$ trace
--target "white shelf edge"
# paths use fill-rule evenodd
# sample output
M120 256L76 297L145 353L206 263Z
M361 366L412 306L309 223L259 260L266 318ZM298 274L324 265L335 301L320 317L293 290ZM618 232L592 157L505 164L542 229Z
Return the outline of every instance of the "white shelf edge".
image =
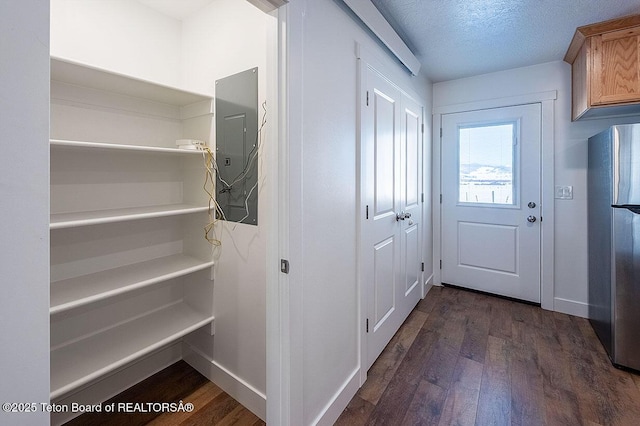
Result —
M53 315L103 300L104 300L142 288L146 287L203 270L214 266L214 261L201 261L200 264L178 270L134 283L126 286L85 297L80 298L76 300L59 304L50 308L50 315ZM51 287L55 286L56 282L52 282ZM92 276L88 276L88 280Z
M107 210L96 212L86 212L86 218L82 218L70 220L59 219L65 215L74 216L82 216L84 213L68 213L52 214L50 220L50 228L51 230L119 222L189 214L208 211L209 206L195 206L181 205L183 207L176 207L180 205L173 205L145 208L135 208L127 209ZM141 211L146 209L150 211Z
M133 151L153 153L164 153L178 155L203 155L203 151L196 150L150 146L121 144L117 144L98 142L77 141L73 140L51 139L50 144L51 148L61 147L66 148L91 149L99 150L103 149L108 150Z
M52 389L50 393L50 399L53 400L70 392L75 389L103 376L125 365L157 350L214 321L214 316L203 316L200 320L185 327L179 331L166 336L150 345L121 358L117 361L93 370L92 372L84 376L62 386L56 389ZM52 365L52 374L55 374L56 369ZM119 326L122 327L128 325L126 324Z
M213 95L205 93L200 93L176 87L105 69L95 66L59 57L50 56L51 70L51 80L96 89L149 100L157 102L182 106L206 100L213 99Z

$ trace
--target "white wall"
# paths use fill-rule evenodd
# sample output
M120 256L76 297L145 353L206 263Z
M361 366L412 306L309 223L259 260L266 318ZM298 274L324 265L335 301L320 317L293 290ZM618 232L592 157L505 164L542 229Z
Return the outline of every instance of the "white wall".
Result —
M37 413L8 413L0 409L0 424L41 425L49 424L49 415L41 411L40 404L49 402L49 193L48 174L49 152L49 0L5 0L0 3L0 49L2 56L0 71L0 129L3 141L0 159L0 236L0 282L2 289L0 300L0 378L0 403L37 403Z
M358 77L355 50L357 42L382 59L401 85L411 87L421 95L427 95L428 82L422 78L413 78L361 27L342 3L330 0L296 0L289 4L290 51L289 55L289 153L288 170L290 174L289 251L291 270L289 277L291 322L292 370L291 384L292 412L291 424L331 424L350 400L359 385L359 340L360 330L358 306L356 235L357 133Z
M271 201L269 194L273 189L269 180L268 168L275 166L277 160L266 157L275 141L265 137L259 159L260 174L258 200L258 226L219 222L218 233L223 243L216 256L214 299L214 311L216 319L216 334L213 349L213 361L253 388L261 399L260 407L256 407L248 400L243 400L242 393L234 393L233 389L224 389L264 418L266 406L266 266L267 224ZM267 100L267 39L268 23L276 20L245 1L231 0L217 0L209 6L183 21L183 87L200 92L213 92L216 80L258 66L259 83L258 104ZM275 111L276 104L268 99L267 112L268 127L273 125L270 113ZM263 110L259 106L258 117L262 120ZM265 127L264 136L269 133Z
M84 63L144 79L169 85L178 86L181 80L181 22L160 13L133 0L115 0L101 1L79 0L51 0L51 55Z
M424 160L423 176L424 174L423 186L425 206L423 227L425 231L425 235L423 243L423 258L425 265L425 270L423 278L428 282L429 288L433 283L434 268L433 259L433 244L434 240L433 233L433 212L432 193L433 189L432 166L433 162L432 157L433 153L432 126L432 121L431 117L433 93L433 84L428 83L425 90L424 118L424 150L423 154Z
M264 88L267 48L266 31L270 17L246 1L230 0L216 0L210 5L184 20L182 27L182 86L191 90L213 94L215 80L255 67L260 65L260 98L264 99Z
M614 124L640 121L640 116L587 120L570 122L571 100L571 65L558 61L435 84L433 90L433 108L456 104L553 90L557 90L558 95L555 105L555 122L554 175L555 185L573 185L573 200L555 200L554 273L554 310L587 317L588 278L587 251L587 138Z

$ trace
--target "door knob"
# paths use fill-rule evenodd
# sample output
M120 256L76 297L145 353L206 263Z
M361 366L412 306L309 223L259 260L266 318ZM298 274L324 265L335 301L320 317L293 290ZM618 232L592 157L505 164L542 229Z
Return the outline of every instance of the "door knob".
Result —
M537 218L535 216L531 215L527 217L527 221L531 223L532 223L536 222Z
M536 207L536 203L532 201L527 204L528 207L533 209L534 208Z
M405 213L404 211L400 211L402 212L396 214L396 221L405 220L405 218L407 218L411 216L411 214L409 213Z

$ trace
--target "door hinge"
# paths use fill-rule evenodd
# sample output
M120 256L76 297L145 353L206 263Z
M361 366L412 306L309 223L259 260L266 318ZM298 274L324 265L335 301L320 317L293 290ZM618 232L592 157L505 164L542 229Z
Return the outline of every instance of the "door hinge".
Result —
M425 269L424 268L424 262L422 262L421 265L421 270L423 273Z
M439 195L439 200L440 204L442 204L442 200L443 200L442 194Z
M369 219L369 207L370 206L366 205L366 219Z
M424 203L424 193L421 193L421 202Z
M421 131L424 135L424 123L422 123L421 126Z
M369 331L369 320L367 317L366 322L366 333L370 332Z
M369 106L369 91L366 91L366 105Z
M288 274L289 272L289 261L285 259L281 259L280 262L280 269L282 273Z
M439 268L442 269L442 260L440 260L439 263Z
M442 138L443 134L443 130L444 129L440 128L440 138Z

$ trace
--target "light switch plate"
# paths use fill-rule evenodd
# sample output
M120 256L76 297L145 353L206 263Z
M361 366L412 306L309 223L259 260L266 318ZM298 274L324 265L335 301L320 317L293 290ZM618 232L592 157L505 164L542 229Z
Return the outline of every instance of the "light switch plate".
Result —
M573 187L571 186L564 186L556 185L555 188L555 199L561 199L568 200L573 199Z

